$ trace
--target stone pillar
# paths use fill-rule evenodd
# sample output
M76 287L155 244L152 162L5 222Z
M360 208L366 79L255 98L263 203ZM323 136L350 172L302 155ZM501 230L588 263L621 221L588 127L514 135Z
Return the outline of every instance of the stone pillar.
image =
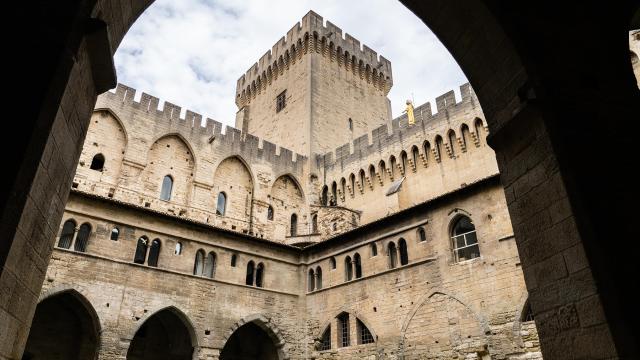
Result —
M495 149L510 214L531 304L540 338L541 345L545 358L558 359L566 358L568 348L573 358L613 358L617 356L611 332L604 315L601 300L591 268L585 254L583 239L579 233L575 215L567 191L567 187L552 145L550 135L540 110L532 105L527 105L508 123L496 131L492 129L490 140L491 147Z

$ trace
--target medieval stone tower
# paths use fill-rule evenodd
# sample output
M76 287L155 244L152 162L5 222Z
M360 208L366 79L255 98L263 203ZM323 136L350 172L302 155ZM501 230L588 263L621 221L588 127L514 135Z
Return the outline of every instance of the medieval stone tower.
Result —
M306 156L315 153L324 153L352 140L356 136L360 135L390 121L391 117L390 101L386 97L393 83L390 62L348 34L343 37L342 30L328 21L324 26L322 16L310 11L256 63L237 81L236 104L239 108L236 118L236 127L244 131L279 144Z

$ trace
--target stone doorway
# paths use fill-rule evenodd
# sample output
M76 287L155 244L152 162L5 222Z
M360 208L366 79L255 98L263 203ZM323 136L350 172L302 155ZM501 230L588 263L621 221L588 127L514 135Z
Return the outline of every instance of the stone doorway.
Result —
M22 360L38 360L42 359L57 360L85 360L96 359L98 354L100 325L94 309L84 297L75 291L66 291L46 298L38 303Z
M127 355L127 360L188 360L192 359L194 348L192 344L191 332L189 327L178 313L170 309L164 309L149 317L137 331L131 342Z
M265 360L280 360L276 346L270 337L267 332L253 322L249 322L236 330L227 341L221 352L220 360L252 360L256 359Z

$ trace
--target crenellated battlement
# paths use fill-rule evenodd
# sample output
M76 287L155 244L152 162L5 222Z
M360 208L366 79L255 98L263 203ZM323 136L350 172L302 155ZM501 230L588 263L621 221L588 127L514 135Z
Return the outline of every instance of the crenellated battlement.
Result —
M239 129L228 126L210 118L206 118L203 124L203 116L190 110L186 110L184 117L180 117L183 108L166 100L159 110L160 99L143 92L139 101L134 101L136 89L119 83L114 92L107 92L99 96L95 109L98 110L106 108L115 113L126 128L130 126L140 126L140 122L146 122L156 138L170 134L179 134L195 149L202 148L214 142L219 151L238 154L244 154L247 158L256 157L268 162L272 162L279 168L291 168L300 171L306 161L306 157L278 145L249 134L244 133Z
M474 129L472 123L475 117L481 116L482 112L476 95L468 82L459 87L462 98L458 103L453 90L436 97L436 113L432 113L431 103L427 102L414 108L415 124L409 126L406 113L394 119L389 124L385 124L368 133L364 134L326 154L317 156L323 159L324 165L330 167L341 164L343 167L350 163L358 161L374 153L379 153L396 144L401 144L413 136L421 133L426 140L435 144L435 138L439 136L447 143L447 131L452 130L458 134L460 130L451 122L452 118L464 113L468 115L467 123L470 127L470 132L474 135ZM431 133L432 137L426 133Z
M274 80L303 56L312 52L319 53L337 65L345 68L381 91L386 95L393 85L391 62L349 34L344 34L340 28L328 21L324 24L323 17L310 10L301 20L288 31L286 35L279 40L252 66L237 80L236 95L236 105L241 107L266 88Z

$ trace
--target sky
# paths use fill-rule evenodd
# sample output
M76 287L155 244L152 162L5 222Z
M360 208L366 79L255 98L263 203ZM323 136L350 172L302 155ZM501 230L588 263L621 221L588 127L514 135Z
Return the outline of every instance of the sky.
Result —
M394 84L388 96L391 101L393 117L401 116L406 99L413 99L416 106L429 101L435 104L435 97L453 89L460 100L459 86L468 81L451 55L424 23L397 0L268 0L219 1L215 0L157 0L140 17L128 32L115 55L115 65L119 82L137 89L136 101L143 91L159 98L161 102L168 101L182 107L182 114L188 109L233 127L237 108L234 101L237 79L247 70L311 9L343 30L343 34L348 33L391 61Z

